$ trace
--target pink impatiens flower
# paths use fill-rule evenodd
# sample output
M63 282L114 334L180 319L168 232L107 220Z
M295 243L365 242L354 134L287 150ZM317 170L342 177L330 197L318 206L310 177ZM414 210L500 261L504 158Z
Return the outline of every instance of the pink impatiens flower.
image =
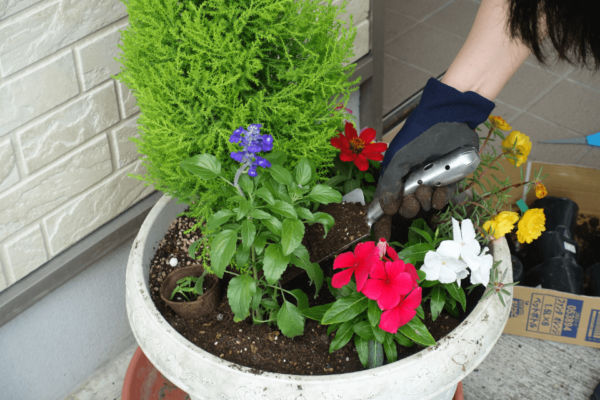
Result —
M422 297L422 289L419 287L412 291L409 295L402 299L394 308L384 311L381 316L379 327L385 331L393 334L397 333L398 329L413 319L416 314L416 310L421 303Z
M343 253L336 257L334 261L333 269L347 268L343 271L339 272L333 276L332 281L333 288L340 288L348 284L353 273L355 277L358 291L362 291L369 274L373 267L382 263L379 257L379 251L373 242L365 242L357 245L355 249L354 253L350 252Z
M393 308L399 303L402 295L406 295L412 291L414 282L410 274L405 271L405 263L400 260L397 261L381 263L373 267L370 273L370 277L363 287L362 292L366 297L372 300L377 300L379 308L386 310Z

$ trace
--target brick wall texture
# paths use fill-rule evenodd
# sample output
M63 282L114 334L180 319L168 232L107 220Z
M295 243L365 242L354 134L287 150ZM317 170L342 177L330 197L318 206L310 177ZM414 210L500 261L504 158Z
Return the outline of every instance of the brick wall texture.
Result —
M136 123L139 111L134 97L127 87L111 78L121 67L114 59L118 53L120 33L129 23L125 7L119 0L0 0L0 291L11 285L154 191L126 175L143 173L135 146L128 138L138 135ZM355 43L355 61L369 52L369 0L351 0L347 6L348 14L352 13L358 33Z

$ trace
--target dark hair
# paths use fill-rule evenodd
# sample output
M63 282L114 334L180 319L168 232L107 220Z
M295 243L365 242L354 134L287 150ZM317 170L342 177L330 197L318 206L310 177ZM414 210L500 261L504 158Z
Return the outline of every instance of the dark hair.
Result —
M600 6L599 0L509 0L509 17L508 28L512 37L520 39L533 53L536 58L542 63L547 63L550 49L544 42L543 36L546 30L549 43L556 52L559 59L566 61L573 65L579 65L600 70L600 25L598 21Z

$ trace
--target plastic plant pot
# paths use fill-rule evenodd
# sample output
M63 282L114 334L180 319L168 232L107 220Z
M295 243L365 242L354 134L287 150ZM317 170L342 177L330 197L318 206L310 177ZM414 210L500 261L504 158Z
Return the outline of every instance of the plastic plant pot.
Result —
M600 296L600 263L596 263L596 264L586 269L585 274L585 279L587 283L586 295L595 296Z
M552 258L559 257L567 258L575 262L578 262L579 247L577 242L570 238L563 236L559 231L550 231L548 232L543 232L539 238L531 243L531 254L534 265L544 262Z
M542 288L575 294L583 294L584 290L583 283L583 269L573 261L566 258L559 257L555 257L540 264L533 268L525 274L524 278L523 285L533 287L541 286Z
M171 295L177 284L180 279L191 276L200 277L205 270L199 266L193 266L176 269L167 275L160 289L160 294L163 301L178 315L185 319L192 319L201 317L213 311L219 303L221 299L221 282L215 275L206 275L204 279L207 284L208 288L203 295L199 296L196 300L179 302L170 300Z
M555 231L559 230L559 227L566 227L569 231L567 237L572 239L576 223L579 209L577 204L568 198L556 197L549 196L542 199L538 199L532 204L530 208L542 208L546 217L546 231Z
M512 265L513 277L513 281L515 282L519 282L523 280L523 276L524 272L523 264L521 262L516 256L512 255L511 256Z

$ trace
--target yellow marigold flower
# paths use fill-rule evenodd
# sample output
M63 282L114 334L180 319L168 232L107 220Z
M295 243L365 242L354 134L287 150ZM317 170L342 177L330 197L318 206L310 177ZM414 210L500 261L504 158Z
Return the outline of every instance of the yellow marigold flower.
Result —
M535 189L536 197L539 199L541 199L545 197L548 193L546 188L542 182L537 180L535 182Z
M519 217L518 213L514 212L507 211L503 211L488 221L484 223L483 228L485 231L493 235L495 239L499 239L514 229L514 224L518 221Z
M517 160L516 165L514 159L509 159L509 163L510 162L518 167L522 164L527 161L527 158L530 153L532 145L530 140L528 136L518 131L514 131L502 142L502 146L506 148L512 149L514 145L514 151L503 149L504 154L513 154Z
M517 236L520 243L530 243L534 240L540 237L541 233L546 230L545 227L546 218L543 209L536 208L534 209L530 209L525 212L518 224Z
M508 131L512 129L512 128L502 117L489 115L489 120L495 128L497 128L501 130Z

